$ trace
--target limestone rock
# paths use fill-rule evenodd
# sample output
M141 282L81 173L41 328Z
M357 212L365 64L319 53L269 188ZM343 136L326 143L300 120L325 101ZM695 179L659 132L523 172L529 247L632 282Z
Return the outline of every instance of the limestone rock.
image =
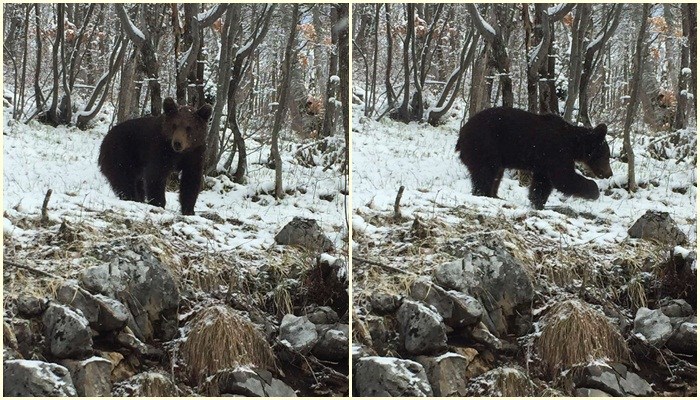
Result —
M318 253L332 251L334 247L332 241L325 236L322 231L316 220L298 217L294 217L275 237L275 242L282 245L298 245L310 251Z
M396 315L399 324L401 337L405 348L409 354L418 355L428 355L433 354L445 349L447 345L447 340L445 328L442 322L442 318L438 312L418 302L410 300L404 300Z
M318 340L318 335L315 325L305 316L298 317L291 314L287 314L283 318L280 325L279 339L288 342L292 349L293 349L304 354L308 353L314 346Z
M645 214L638 219L628 231L631 238L639 238L647 240L653 240L672 245L680 245L687 242L687 237L677 226L670 216L668 212L663 212L648 210Z
M431 387L422 365L417 362L390 357L362 357L357 363L353 375L355 389L354 394L360 397L381 397L385 396L392 397L424 397L433 395Z
M3 396L12 397L78 396L76 390L72 382L69 371L64 367L56 364L32 360L10 360L4 361L3 376Z
M80 358L92 354L92 334L87 319L83 316L81 312L62 305L51 304L44 314L43 319L45 337L49 345L49 349L54 356L60 358Z

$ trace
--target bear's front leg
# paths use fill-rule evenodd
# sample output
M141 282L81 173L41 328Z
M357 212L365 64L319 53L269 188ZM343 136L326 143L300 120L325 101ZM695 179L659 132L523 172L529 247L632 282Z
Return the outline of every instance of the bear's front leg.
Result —
M592 180L587 179L576 172L572 164L569 168L557 170L550 174L550 178L554 187L558 190L567 195L571 195L591 200L596 200L599 196L599 189L596 183Z
M147 203L156 206L164 208L166 204L165 191L168 174L168 172L161 169L155 169L151 170L147 170L145 174L145 195Z
M182 171L179 196L181 207L182 215L194 215L194 208L199 193L201 189L203 170L203 153L201 157L192 157L183 161L181 164Z

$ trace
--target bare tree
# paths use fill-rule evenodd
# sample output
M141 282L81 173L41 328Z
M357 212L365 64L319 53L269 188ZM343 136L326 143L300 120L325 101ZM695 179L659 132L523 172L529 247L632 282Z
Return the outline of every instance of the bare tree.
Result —
M635 167L634 162L635 158L630 139L632 122L636 114L639 98L640 89L644 63L646 56L645 36L647 31L649 12L651 8L650 4L644 3L642 9L640 27L636 43L634 61L634 70L631 83L631 92L624 123L623 134L623 146L628 162L628 192L636 192L637 186L635 176Z
M613 12L607 14L603 28L595 38L587 45L584 56L584 61L580 78L579 93L579 107L578 120L585 126L592 127L589 114L589 86L595 67L594 59L596 55L605 45L610 38L614 33L619 23L621 14L624 4L620 3L614 5Z
M283 196L282 175L282 162L279 150L279 136L283 121L285 117L289 100L289 92L292 69L292 64L296 57L296 52L294 48L296 37L296 28L299 18L299 4L295 4L291 5L292 10L290 27L282 65L282 75L277 92L278 94L278 105L272 129L271 157L274 163L275 169L275 198L279 199Z
M162 102L161 87L159 79L159 64L157 60L156 44L152 34L147 30L147 35L133 23L127 14L123 4L115 4L115 8L124 30L129 38L141 52L141 57L143 64L144 72L147 76L150 93L151 105L150 104L151 115L157 116L161 114L162 106Z
M586 34L592 21L592 4L579 4L577 8L571 29L572 33L570 61L570 68L567 89L567 95L564 110L564 119L568 121L571 120L575 102L578 97L578 91L580 87L583 59L584 45L586 42Z
M414 21L415 15L415 4L409 2L406 6L406 12L407 24L403 47L403 99L396 115L397 120L405 122L409 122L411 118L409 109L410 93L410 71L409 56L411 48L411 44L415 35Z
M497 4L492 4L495 9L496 17L499 23L495 29L479 14L475 4L471 3L466 6L478 31L491 48L493 57L494 65L498 72L502 93L502 103L504 107L513 107L514 101L512 83L512 79L510 75L510 60L507 49L507 41L503 31L506 24L509 24L508 17L509 13L506 10L507 5Z
M685 3L681 4L682 16L682 32L684 41L681 45L680 58L680 63L678 81L677 104L675 117L672 126L673 129L681 129L687 127L687 117L686 113L687 109L690 75L697 72L693 70L698 66L689 67L690 50L689 45L691 4Z
M338 29L339 77L340 96L342 105L342 122L345 139L345 159L342 170L344 172L349 171L349 149L350 141L349 137L350 133L349 122L350 118L349 79L349 5L346 3L338 3L338 24L332 29Z

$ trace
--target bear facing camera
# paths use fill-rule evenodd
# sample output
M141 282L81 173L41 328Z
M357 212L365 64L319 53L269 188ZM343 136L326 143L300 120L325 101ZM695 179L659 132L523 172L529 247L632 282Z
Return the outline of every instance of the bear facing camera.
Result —
M208 121L212 113L211 105L206 104L197 110L189 106L178 106L172 98L166 98L163 103L163 114L156 117L150 116L129 120L114 126L105 137L101 145L98 161L101 170L120 199L142 202L161 207L166 206L165 189L168 176L173 172L181 172L179 199L183 215L194 215L194 207L201 187L206 149L206 141Z
M557 115L540 115L513 108L496 107L484 110L472 116L462 128L455 149L470 172L473 194L479 196L497 197L497 193L505 168L531 171L533 175L528 197L535 209L542 209L554 188L567 195L593 200L599 198L599 189L595 181L586 178L576 172L575 162L583 162L599 179L612 177L609 146L606 140L607 127L604 123L592 128L574 126Z

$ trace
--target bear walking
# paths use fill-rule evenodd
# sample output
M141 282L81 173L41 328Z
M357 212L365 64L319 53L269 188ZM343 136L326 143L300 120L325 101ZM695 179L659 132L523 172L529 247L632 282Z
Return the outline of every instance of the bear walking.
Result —
M178 106L172 98L166 98L163 103L164 114L157 117L150 116L126 121L113 127L105 137L101 145L98 164L114 191L121 199L148 203L160 207L166 206L165 189L168 176L174 171L181 172L180 189L179 196L182 214L193 215L195 205L201 186L206 148L207 125L213 109L208 103L197 110L188 106Z
M484 110L472 116L462 128L455 150L460 153L460 158L470 172L472 184L472 194L480 196L496 197L504 169L515 169L531 171L533 176L529 192L529 200L536 209L542 209L554 187L565 194L593 200L599 198L599 189L595 182L577 173L575 169L575 161L584 162L599 179L613 176L610 165L610 150L606 141L607 127L603 123L592 129L574 126L557 115L539 115L512 108L497 107Z

